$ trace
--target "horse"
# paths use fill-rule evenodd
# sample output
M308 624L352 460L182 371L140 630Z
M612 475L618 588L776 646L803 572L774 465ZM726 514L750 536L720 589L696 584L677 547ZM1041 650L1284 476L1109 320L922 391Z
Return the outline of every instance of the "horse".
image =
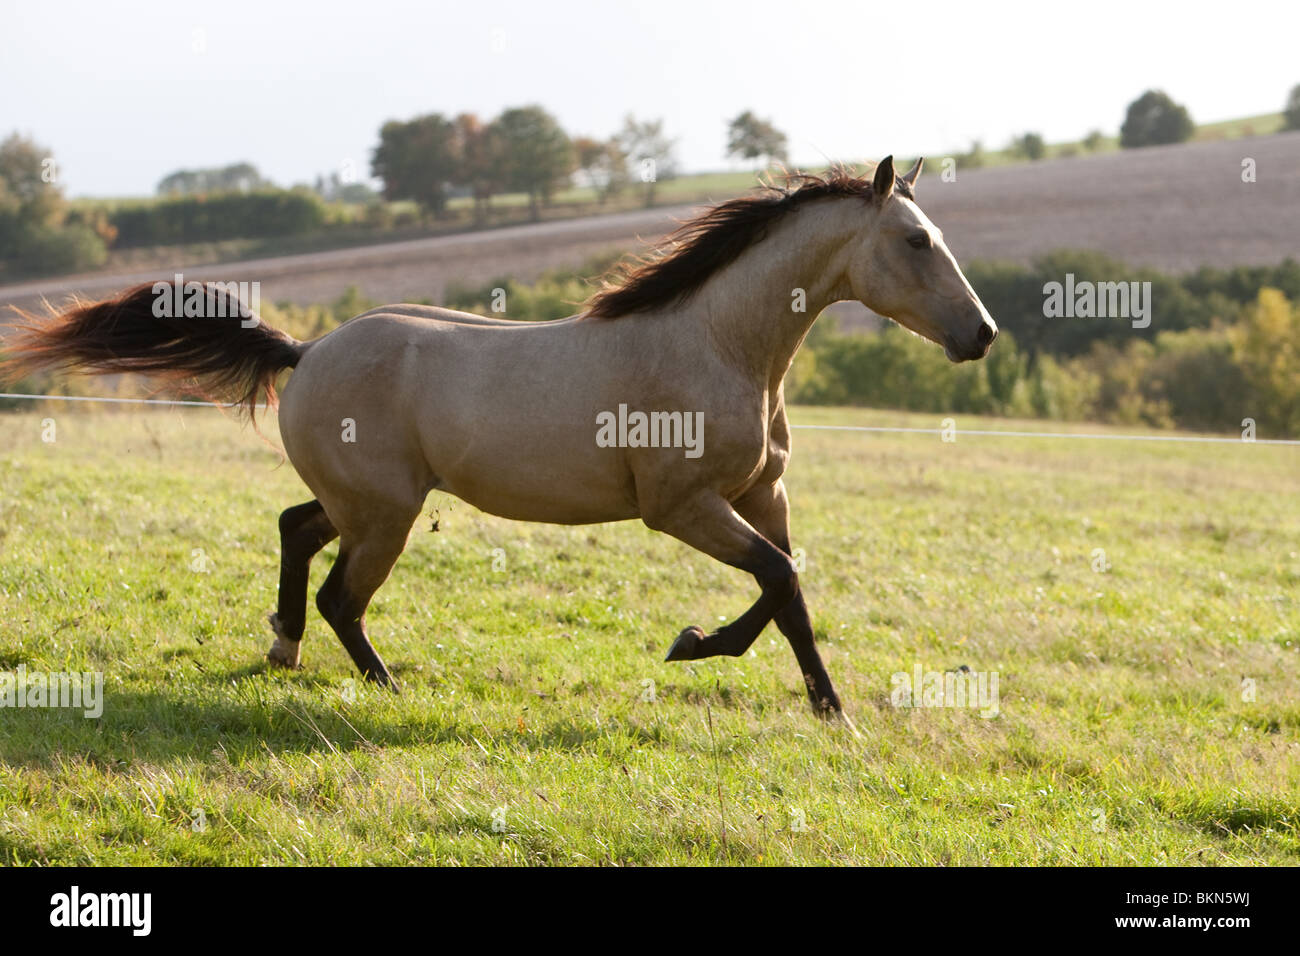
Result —
M22 318L2 368L15 377L54 366L96 374L139 372L254 414L259 404L277 405L276 380L292 368L278 401L281 442L294 468L314 497L280 514L281 564L269 662L280 667L300 668L310 561L338 537L339 552L314 602L366 679L397 690L396 681L370 641L365 616L370 600L388 577L431 490L451 494L485 512L515 520L573 525L635 519L755 578L759 597L737 618L711 632L689 625L671 642L666 662L743 655L772 621L792 647L812 708L823 717L843 709L822 661L791 550L788 498L783 480L792 450L782 382L817 314L836 301L855 300L942 347L953 363L985 357L998 332L995 324L914 195L921 159L900 177L889 156L866 179L839 165L820 175L792 172L782 184L718 204L682 224L648 255L619 266L573 317L537 322L481 317L430 306L395 305L372 310L304 343L263 323L216 284L203 285L203 316L176 316L156 303L179 292L167 283L145 283L108 300ZM696 453L683 446L681 423L699 422Z

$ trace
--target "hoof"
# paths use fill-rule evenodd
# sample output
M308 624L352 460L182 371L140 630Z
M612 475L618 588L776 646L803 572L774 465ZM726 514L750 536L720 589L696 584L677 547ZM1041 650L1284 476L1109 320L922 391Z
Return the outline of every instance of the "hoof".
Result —
M811 701L814 714L824 720L833 720L841 718L844 714L838 698L832 697Z
M815 714L824 719L832 719L840 717L843 713L842 705L836 693L827 681L822 689L817 688L817 679L811 675L805 675L805 683L810 703Z
M268 661L275 666L291 669L297 669L300 665L300 650L301 642L289 640L282 635L280 623L277 615L271 614L268 620L277 636L267 654Z
M397 681L385 670L381 672L366 671L363 676L366 681L395 694L401 694L401 688Z
M700 643L704 637L704 632L697 626L692 625L682 630L671 646L664 662L690 660L696 659L697 654Z

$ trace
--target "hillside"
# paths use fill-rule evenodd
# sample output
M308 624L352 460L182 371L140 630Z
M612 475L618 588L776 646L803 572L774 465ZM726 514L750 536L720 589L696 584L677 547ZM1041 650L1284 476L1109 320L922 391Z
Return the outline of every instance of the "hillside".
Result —
M1194 143L959 171L954 182L942 182L937 168L919 184L918 198L960 260L1001 259L1023 262L1051 248L1092 248L1134 264L1181 272L1206 264L1222 267L1272 263L1300 254L1300 131L1254 138ZM529 281L548 268L578 265L595 252L613 247L631 250L660 237L691 210L687 205L632 212L191 269L193 275L262 281L262 300L308 303L332 300L355 284L366 298L384 301L440 300L448 283L477 283L507 274ZM95 296L172 270L157 270L34 281L0 288L0 304L35 305L43 295L55 298L74 292ZM1257 161L1257 182L1242 183L1240 165L1246 156Z

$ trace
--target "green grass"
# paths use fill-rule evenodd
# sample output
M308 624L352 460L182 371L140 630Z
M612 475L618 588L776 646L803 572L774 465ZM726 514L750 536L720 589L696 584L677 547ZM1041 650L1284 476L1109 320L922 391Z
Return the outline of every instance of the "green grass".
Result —
M1236 139L1274 134L1283 131L1284 115L1278 112L1197 125L1189 141L1193 143ZM1048 143L1042 161L1115 152L1121 149L1119 136L1117 132L1104 135L1092 150L1082 140ZM1031 162L1027 158L1008 148L992 148L984 151L980 167L1002 166ZM963 147L945 155L961 155L967 147Z
M1108 442L936 435L799 432L789 477L795 542L807 552L803 578L828 667L862 737L811 716L789 648L771 627L748 656L682 665L660 661L681 626L735 617L755 597L752 582L637 523L571 529L502 521L435 494L408 548L370 612L372 636L405 689L400 697L357 685L346 654L312 610L300 672L267 671L265 614L275 605L278 510L308 497L292 470L255 436L208 410L98 414L51 403L43 411L0 416L0 670L102 671L106 688L102 719L61 710L0 710L0 861L31 864L487 863L1294 864L1300 861L1300 556L1295 447ZM919 663L934 671L964 666L1000 674L1000 715L890 706L890 675ZM939 426L933 418L841 409L795 409L795 422ZM959 419L960 427L1046 428L1044 424ZM55 418L57 442L41 442L41 418ZM1256 681L1255 700L1243 700L1242 677ZM1100 547L1111 570L1091 568ZM210 571L191 569L200 549Z
M1280 112L1276 112L1198 125L1192 137L1193 142L1237 139L1255 136L1271 135L1282 131L1285 124L1285 116Z

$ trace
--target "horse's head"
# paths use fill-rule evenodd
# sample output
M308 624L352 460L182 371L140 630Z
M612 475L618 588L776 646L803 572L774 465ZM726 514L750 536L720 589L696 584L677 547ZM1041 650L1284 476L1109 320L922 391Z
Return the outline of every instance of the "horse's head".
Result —
M944 347L948 358L955 362L985 357L998 329L944 243L942 234L909 196L923 165L920 159L898 182L906 184L905 190L897 187L892 155L877 165L872 186L872 202L876 205L871 225L863 230L849 270L853 295L878 314L888 316L905 327Z

